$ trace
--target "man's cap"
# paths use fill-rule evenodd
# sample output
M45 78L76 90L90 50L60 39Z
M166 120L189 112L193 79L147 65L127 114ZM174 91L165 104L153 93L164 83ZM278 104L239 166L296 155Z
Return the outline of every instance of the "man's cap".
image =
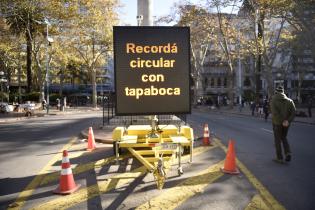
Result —
M284 93L284 89L283 86L279 86L276 88L276 92L280 93Z

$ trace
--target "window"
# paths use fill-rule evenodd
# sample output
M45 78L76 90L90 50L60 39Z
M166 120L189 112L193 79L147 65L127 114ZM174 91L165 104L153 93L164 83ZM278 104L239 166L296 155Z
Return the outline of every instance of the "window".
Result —
M208 80L207 76L204 80L205 87L209 86L208 85Z
M215 85L214 82L214 78L211 78L210 86L213 87Z
M251 82L249 78L250 77L246 77L244 81L244 86L248 87L251 86Z
M303 62L306 63L313 63L313 59L311 58L303 58Z
M220 88L221 84L221 78L218 78L217 81L217 86L219 86Z

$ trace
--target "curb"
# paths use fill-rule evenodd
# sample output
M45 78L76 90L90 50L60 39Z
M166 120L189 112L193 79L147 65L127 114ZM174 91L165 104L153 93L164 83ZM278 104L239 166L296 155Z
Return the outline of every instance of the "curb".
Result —
M94 134L94 138L96 142L106 144L111 144L113 143L113 139L111 138L103 138L99 136ZM83 129L80 133L80 136L87 139L88 137L88 128L84 130Z
M36 114L35 114L29 117L25 116L15 117L11 117L3 118L1 119L0 117L0 123L15 122L15 121L26 120L39 117L43 117L47 115L42 113L38 113Z
M231 114L244 116L248 117L252 117L251 115L235 112L222 111L220 111L222 110L218 111L218 113L225 114ZM293 120L294 123L300 123L304 124L315 125L315 122L308 122L297 120ZM205 112L208 113L209 111L201 109L196 109L199 111Z
M230 112L220 111L220 113L229 114L239 115L251 117L253 116L245 114L240 113ZM294 123L299 123L306 124L315 125L315 122L308 122L296 120L293 120Z
M33 118L42 117L50 116L65 115L77 114L82 113L96 111L100 111L98 110L91 110L91 109L84 111L80 110L60 112L50 112L48 115L45 111L45 113L34 113L32 116L28 117L23 115L25 114L21 113L21 116L15 116L0 118L0 124L2 123L6 123L18 121L23 120L28 120Z

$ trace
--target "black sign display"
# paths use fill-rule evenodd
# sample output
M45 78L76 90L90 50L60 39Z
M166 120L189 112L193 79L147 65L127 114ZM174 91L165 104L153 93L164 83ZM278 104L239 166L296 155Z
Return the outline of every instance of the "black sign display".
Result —
M115 74L116 110L116 115L143 115L166 114L186 114L191 112L190 101L190 47L189 43L190 35L189 27L130 27L118 26L114 28L114 52Z

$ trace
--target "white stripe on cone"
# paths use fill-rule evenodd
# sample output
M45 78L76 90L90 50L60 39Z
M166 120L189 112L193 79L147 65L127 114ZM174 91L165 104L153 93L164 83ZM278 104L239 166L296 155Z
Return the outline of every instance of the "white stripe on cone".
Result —
M72 174L72 169L70 168L65 168L67 169L62 169L61 174L62 175L68 175Z
M63 157L62 159L62 163L69 163L70 162L68 156L67 157Z
M209 131L208 126L205 126L204 129L204 137L209 137Z

